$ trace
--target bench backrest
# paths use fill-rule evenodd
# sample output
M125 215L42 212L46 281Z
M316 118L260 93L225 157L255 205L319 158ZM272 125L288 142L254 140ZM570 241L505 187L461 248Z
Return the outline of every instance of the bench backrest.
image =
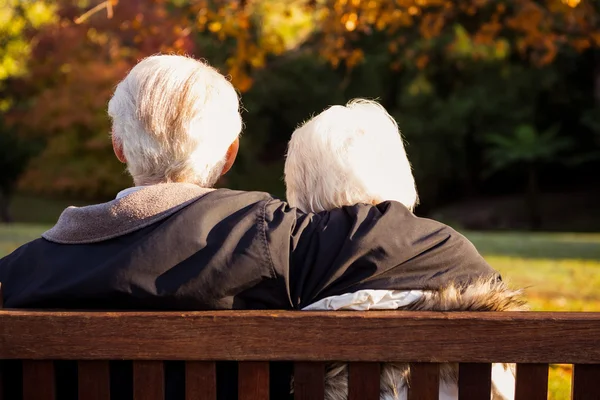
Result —
M239 398L248 400L269 399L269 361L294 361L295 399L323 399L324 364L328 361L349 361L349 399L379 399L379 370L381 362L411 362L410 399L436 399L440 362L459 362L459 399L489 399L491 362L517 363L516 398L520 400L546 400L548 388L548 363L574 364L573 398L577 400L600 399L600 313L513 313L359 312L225 311L215 312L65 312L0 310L0 360L22 360L23 396L25 400L55 399L53 360L78 360L78 390L80 399L109 399L109 360L133 360L133 391L135 400L164 399L164 360L182 360L186 361L185 386L187 399L216 399L216 382L215 361L238 361Z

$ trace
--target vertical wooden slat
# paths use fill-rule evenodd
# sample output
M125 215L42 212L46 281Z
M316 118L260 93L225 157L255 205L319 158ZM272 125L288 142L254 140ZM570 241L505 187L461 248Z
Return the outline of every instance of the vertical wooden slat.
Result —
M548 392L548 364L517 364L517 369L515 395L515 400L547 400Z
M4 379L4 363L1 359L0 361L0 400L4 400L4 387L3 383Z
M4 379L4 370L5 364L1 359L0 362L0 400L4 400L4 383L3 385ZM2 288L2 284L0 281L0 309L4 308L3 307L3 297Z
M600 364L593 364L589 365L585 364L575 364L573 367L572 390L572 400L600 400Z
M294 362L294 400L322 400L324 397L324 378L325 370L324 363L320 362Z
M187 361L185 368L186 400L216 400L217 396L216 383L216 367L215 362Z
M110 376L109 361L78 361L78 400L110 400Z
M238 367L238 399L243 400L269 400L269 362L239 362Z
M459 400L489 400L491 395L491 363L461 363L459 366Z
M379 400L380 396L380 363L370 362L354 362L348 364L349 370L349 400Z
M410 375L408 397L409 400L437 400L439 395L439 364L433 363L410 363Z
M133 361L133 386L134 400L164 400L164 366L162 361Z
M23 376L23 400L53 400L56 398L56 394L54 374L54 366L52 361L46 360L40 361L24 360L22 364Z

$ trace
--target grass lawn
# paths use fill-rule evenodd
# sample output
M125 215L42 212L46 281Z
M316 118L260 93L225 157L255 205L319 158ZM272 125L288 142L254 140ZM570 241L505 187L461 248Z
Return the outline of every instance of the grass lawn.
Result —
M538 234L520 233L491 233L467 232L466 234L493 267L500 271L504 279L515 287L525 288L527 297L533 310L542 311L600 311L600 234L579 234L557 233ZM550 369L549 382L549 400L563 400L570 399L572 366L564 365L552 365Z
M533 310L546 311L600 311L600 234L541 233L494 233L466 232L466 236L472 241L492 266L501 272L504 279L516 287L526 288L526 294ZM4 256L21 244L38 237L48 226L17 224L12 225L0 225L0 257ZM550 371L549 383L550 389L549 400L565 400L570 398L571 367L562 365L552 365Z

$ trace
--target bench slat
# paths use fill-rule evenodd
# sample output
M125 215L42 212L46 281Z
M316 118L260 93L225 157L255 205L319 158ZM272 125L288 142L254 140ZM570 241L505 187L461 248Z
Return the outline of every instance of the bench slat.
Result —
M5 364L1 359L0 361L0 400L4 400L4 378ZM0 297L1 295L1 291L0 292Z
M439 393L439 364L433 363L411 363L410 368L410 384L408 394L408 400L437 400Z
M459 400L489 400L491 392L491 363L461 363L459 366Z
M269 362L240 362L238 365L238 399L243 400L269 400Z
M515 394L515 400L547 400L548 392L548 364L517 364L517 370Z
M354 362L348 364L349 394L349 400L379 400L380 396L380 363L372 362L365 363L363 362Z
M572 400L596 400L600 399L600 364L591 365L575 364L573 369L572 390Z
M134 400L164 400L165 387L164 386L164 365L162 361L133 361L133 384Z
M40 361L26 360L22 363L23 377L23 400L55 400L56 396L56 392L53 361L47 360Z
M476 312L395 312L385 311L351 312L237 311L169 312L74 312L0 310L0 359L147 360L315 361L410 362L471 362L568 363L592 364L600 362L600 347L596 343L600 333L600 313ZM498 346L498 332L511 339ZM218 340L225 337L236 346L223 346ZM315 352L314 343L319 343L319 350ZM530 340L535 332L535 346ZM170 341L156 339L177 337ZM258 342L257 337L270 339Z
M294 400L320 400L324 399L324 382L325 364L321 362L294 362Z
M217 396L216 383L216 366L215 362L206 362L188 361L185 368L186 396L186 400L216 400Z
M79 400L110 400L110 378L109 361L78 361L78 392Z
M0 400L4 400L4 383L3 385L4 379L4 364L1 359L0 362ZM4 308L3 307L3 297L2 288L2 284L0 281L0 309Z

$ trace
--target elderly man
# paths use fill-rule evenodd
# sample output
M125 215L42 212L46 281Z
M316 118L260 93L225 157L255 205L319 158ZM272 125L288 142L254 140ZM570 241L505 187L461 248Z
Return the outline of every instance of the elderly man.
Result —
M304 124L294 132L290 141L285 167L285 179L289 204L307 212L319 212L359 203L379 204L387 200L395 200L405 206L405 223L396 227L396 234L405 235L406 222L419 220L410 212L415 206L418 199L415 183L397 123L379 103L358 98L343 106L333 106ZM522 310L524 304L519 292L511 290L498 279L486 277L471 282L457 281L450 275L443 275L442 280L420 275L423 280L397 290L350 290L344 294L325 298L304 308L308 310L362 310L377 309L483 311ZM408 364L384 364L381 374L381 400L406 400L409 372ZM328 369L326 384L326 400L347 400L347 373L345 364L331 364ZM505 400L514 398L514 377L507 366L497 364L493 370L493 400ZM442 365L439 400L458 399L456 366Z
M80 208L68 207L51 230L0 260L0 275L6 307L204 310L209 309L300 309L324 298L362 289L424 289L451 280L465 283L484 277L498 276L465 238L443 224L415 217L399 202L385 201L376 205L358 204L314 214L302 212L264 193L213 189L213 185L231 166L235 159L242 125L237 94L228 80L208 65L187 57L162 55L147 58L134 67L116 89L108 109L113 125L112 139L116 156L126 164L136 186L119 193L114 201Z

